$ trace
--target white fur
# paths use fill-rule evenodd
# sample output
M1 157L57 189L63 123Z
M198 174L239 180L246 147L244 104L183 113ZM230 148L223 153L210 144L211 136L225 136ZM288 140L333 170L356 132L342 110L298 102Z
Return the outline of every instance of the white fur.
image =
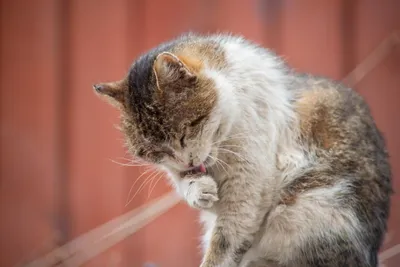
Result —
M263 50L249 45L242 39L234 37L222 40L225 50L225 57L228 61L228 66L224 72L216 73L214 72L212 76L216 82L221 101L219 104L223 106L227 112L226 115L234 118L232 131L228 135L246 135L244 144L248 147L243 156L249 158L259 170L251 175L259 174L265 176L259 178L271 179L265 183L275 182L273 175L276 171L277 160L284 165L306 165L307 161L305 157L294 144L297 132L293 126L296 119L293 108L290 103L292 96L285 86L286 77L284 73L282 64L279 59ZM255 246L246 253L241 265L245 267L249 259L254 260L265 248L261 243L259 247ZM205 219L206 232L203 243L208 243L215 218L202 215ZM272 174L269 178L266 174Z
M259 160L262 166L269 160L270 167L274 169L276 157L279 149L283 150L279 153L282 162L289 162L291 159L283 159L287 156L296 154L293 141L296 137L295 127L293 127L296 117L292 106L290 102L293 97L290 91L286 89L286 77L283 64L280 59L269 53L265 50L248 44L242 39L235 37L225 40L224 44L226 57L229 66L224 73L220 73L229 83L235 85L234 90L223 85L219 84L220 95L233 94L231 97L241 104L236 114L235 126L230 135L239 134L244 131L250 140L255 145L248 148L255 149L249 152L255 160ZM225 107L231 112L238 106ZM289 149L293 153L284 153ZM302 158L302 154L297 156Z

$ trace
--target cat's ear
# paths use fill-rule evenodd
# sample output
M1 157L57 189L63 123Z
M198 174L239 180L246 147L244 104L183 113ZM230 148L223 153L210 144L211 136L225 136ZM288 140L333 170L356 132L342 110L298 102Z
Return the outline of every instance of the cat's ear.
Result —
M158 82L174 82L179 80L194 81L196 78L196 74L199 69L199 62L193 59L189 59L188 57L178 56L168 52L164 52L158 55L154 63L153 68L156 78Z
M120 107L124 102L127 89L126 81L124 80L119 80L121 81L105 83L101 83L93 85L94 90L100 95L105 97L113 106Z

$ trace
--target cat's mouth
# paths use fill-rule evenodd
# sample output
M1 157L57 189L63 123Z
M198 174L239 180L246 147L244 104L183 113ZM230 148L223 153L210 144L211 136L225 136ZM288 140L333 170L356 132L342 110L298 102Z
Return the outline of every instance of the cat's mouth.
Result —
M180 172L180 176L183 177L190 175L194 175L202 173L205 174L207 173L207 171L206 167L204 163L203 163L198 166L196 166L185 171Z

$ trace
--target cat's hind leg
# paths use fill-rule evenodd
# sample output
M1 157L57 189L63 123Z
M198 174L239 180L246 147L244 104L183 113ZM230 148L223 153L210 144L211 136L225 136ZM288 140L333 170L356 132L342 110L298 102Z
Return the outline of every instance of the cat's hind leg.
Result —
M295 200L281 204L271 211L265 226L265 231L259 244L260 250L265 252L265 257L276 261L283 265L292 267L303 266L317 266L338 267L347 266L351 267L362 266L375 267L376 265L370 252L372 248L370 244L365 241L370 232L365 230L364 225L360 220L355 211L349 204L350 198L345 194L351 194L350 187L344 182L339 182L330 186L315 188L297 195Z

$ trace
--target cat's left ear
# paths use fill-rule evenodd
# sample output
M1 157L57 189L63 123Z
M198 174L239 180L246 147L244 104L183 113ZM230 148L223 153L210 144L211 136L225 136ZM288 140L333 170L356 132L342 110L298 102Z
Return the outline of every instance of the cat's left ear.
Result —
M127 87L125 79L116 82L102 83L97 84L93 85L94 90L100 95L105 97L113 106L120 107L123 105L125 98L125 93L127 89Z
M155 74L158 82L175 82L179 80L188 81L195 81L197 73L199 71L200 65L199 61L195 60L194 58L190 58L186 56L178 56L169 52L164 52L158 55L154 63L153 68Z

